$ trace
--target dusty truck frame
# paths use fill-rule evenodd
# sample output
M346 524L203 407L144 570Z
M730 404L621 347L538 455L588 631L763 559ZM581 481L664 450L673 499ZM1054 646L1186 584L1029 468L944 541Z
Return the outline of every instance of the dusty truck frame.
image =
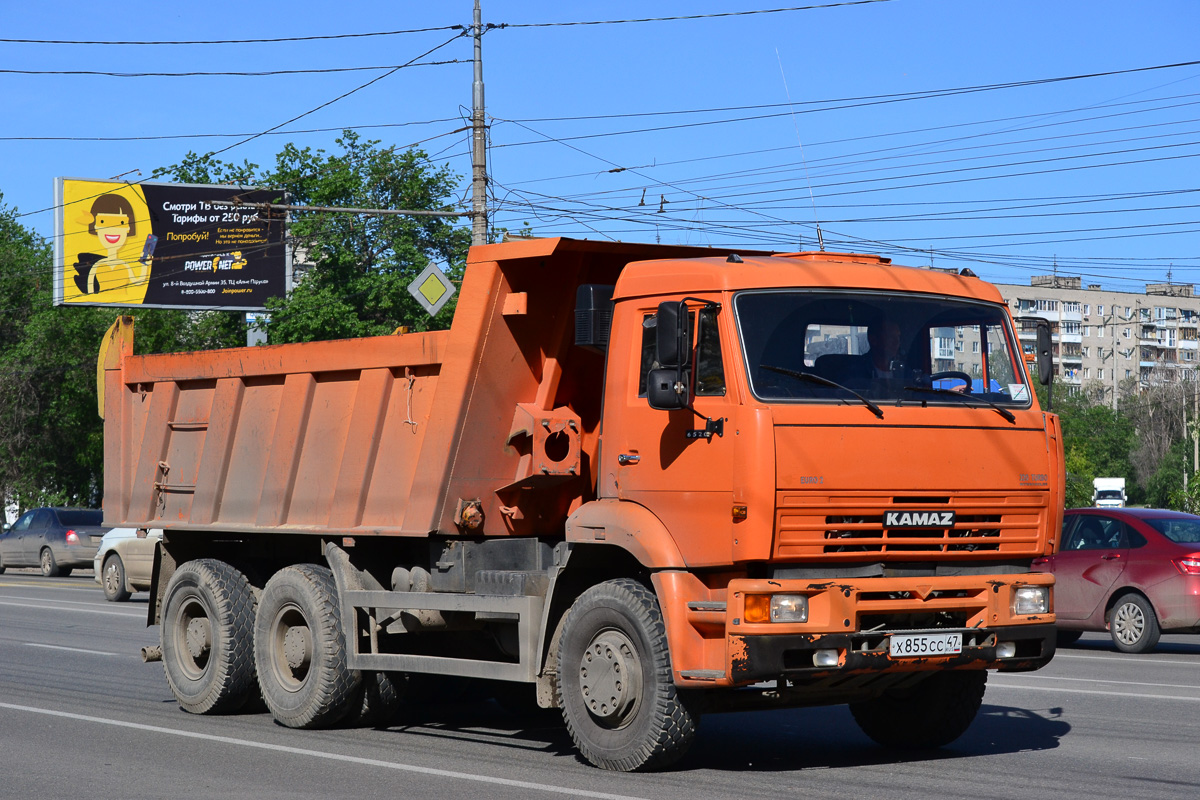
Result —
M603 769L661 769L685 754L704 712L847 702L863 731L885 746L937 747L961 735L980 708L988 670L1037 670L1054 656L1053 577L1030 571L1033 559L1053 553L1062 515L1063 463L1058 418L1039 409L1018 334L997 290L972 276L898 267L874 256L825 253L770 254L548 238L472 248L451 330L362 339L135 357L131 319L118 320L104 340L98 366L105 431L105 524L162 529L147 623L159 625L166 679L182 707L194 713L234 712L260 694L277 722L301 728L380 721L403 702L405 683L457 676L525 686L542 707L559 707L582 757ZM1037 356L1048 377L1048 346Z

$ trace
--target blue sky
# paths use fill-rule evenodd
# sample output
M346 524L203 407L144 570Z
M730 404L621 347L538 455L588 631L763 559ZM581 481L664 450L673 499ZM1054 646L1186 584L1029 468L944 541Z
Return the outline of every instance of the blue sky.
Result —
M1140 290L1145 282L1200 283L1200 68L1200 56L1200 4L1192 0L1012 2L894 0L769 13L727 14L792 7L788 1L658 0L559 3L483 0L483 22L500 26L483 36L494 224L537 234L790 250L815 247L819 219L827 249L882 253L903 264L969 267L992 282L1023 283L1052 269L1115 289ZM50 237L55 176L144 179L192 151L207 152L237 144L220 158L269 165L285 142L333 150L338 129L352 127L391 146L419 143L435 163L452 165L468 189L472 42L451 30L269 43L134 45L21 43L14 39L86 41L208 41L330 36L470 25L473 1L317 3L7 3L0 32L0 193L26 224ZM392 67L407 66L266 136L236 144L358 88L387 70L363 70L266 76L120 77L26 72L237 72ZM617 22L650 18L723 14L699 19Z

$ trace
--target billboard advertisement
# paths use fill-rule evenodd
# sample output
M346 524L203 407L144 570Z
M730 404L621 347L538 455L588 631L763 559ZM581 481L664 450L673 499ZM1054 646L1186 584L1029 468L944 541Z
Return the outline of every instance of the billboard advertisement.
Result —
M55 305L144 306L189 309L262 310L268 297L284 297L291 284L290 258L285 243L285 220L239 203L283 202L280 190L170 183L138 183L62 178L56 179Z

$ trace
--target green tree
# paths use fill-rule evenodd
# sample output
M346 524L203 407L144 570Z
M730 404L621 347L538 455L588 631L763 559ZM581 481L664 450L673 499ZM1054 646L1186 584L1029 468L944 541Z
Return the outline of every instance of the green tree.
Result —
M1065 453L1066 483L1066 491L1065 504L1066 508L1077 508L1091 505L1093 496L1094 480L1096 476L1095 468L1083 450L1073 444Z
M471 235L466 227L445 218L294 211L289 228L290 242L296 265L310 264L288 297L270 300L269 342L278 343L388 334L403 324L416 331L449 326L452 304L432 320L406 290L408 285L431 261L442 265L453 281L461 278ZM190 182L253 184L280 190L279 200L295 205L350 208L450 210L458 189L458 176L447 168L432 165L421 150L398 151L345 130L333 153L288 145L277 155L274 170L263 171L249 161L237 166L189 153L181 163L155 171L155 175Z

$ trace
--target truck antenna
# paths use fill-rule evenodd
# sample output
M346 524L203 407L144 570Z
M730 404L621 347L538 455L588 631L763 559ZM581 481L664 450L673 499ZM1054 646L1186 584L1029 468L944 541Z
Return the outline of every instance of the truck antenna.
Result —
M776 54L780 67L786 95L800 150L807 185L814 214L814 218L820 251L825 252L823 236L818 216L810 178L794 108L792 103L784 69L778 49L776 47Z

